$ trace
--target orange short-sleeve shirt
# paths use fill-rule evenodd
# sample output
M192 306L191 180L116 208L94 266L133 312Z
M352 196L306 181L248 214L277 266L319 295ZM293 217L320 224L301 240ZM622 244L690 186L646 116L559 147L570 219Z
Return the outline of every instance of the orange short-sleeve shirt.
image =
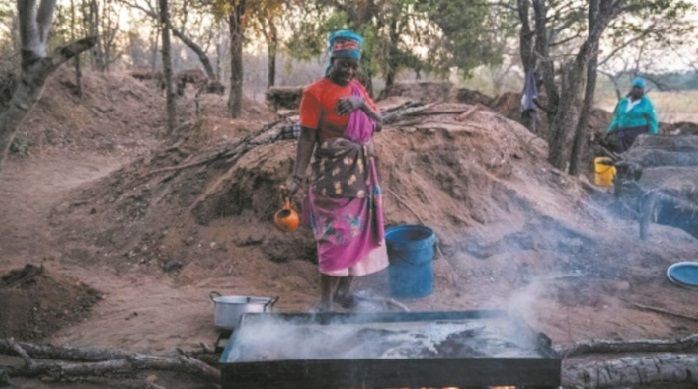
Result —
M351 85L353 84L358 86L366 103L372 110L377 111L377 107L371 99L363 86L357 80L352 80L350 84L346 86L340 86L332 82L329 78L326 77L310 85L304 90L299 109L300 119L300 125L304 127L317 129L321 139L341 137L344 133L349 120L349 115L338 115L335 111L335 107L338 101L342 98L351 96Z

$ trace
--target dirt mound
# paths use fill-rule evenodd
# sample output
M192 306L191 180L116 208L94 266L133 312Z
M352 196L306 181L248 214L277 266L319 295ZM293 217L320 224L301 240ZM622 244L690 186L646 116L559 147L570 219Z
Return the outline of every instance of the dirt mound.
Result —
M520 94L512 92L508 92L496 97L489 106L493 110L502 114L513 121L521 122L521 111ZM597 138L605 132L612 118L612 114L600 109L593 108L590 113L587 127L589 136L594 133ZM539 110L536 115L536 125L534 133L547 141L551 136L547 116L544 111ZM586 154L583 158L582 172L589 172L593 171L592 161L596 154L592 147L586 147ZM541 96L540 100L542 105L546 106L545 96Z
M20 146L15 151L20 154L37 153L54 149L67 149L73 151L87 150L114 153L127 153L138 152L150 147L154 139L163 136L165 129L165 100L154 89L125 74L116 72L108 73L84 72L81 82L82 86L82 98L76 95L76 81L73 68L62 66L47 81L42 96L25 119L17 133L15 144Z
M248 263L258 261L313 260L314 246L308 230L291 236L274 230L269 219L280 204L277 188L289 175L295 153L295 141L264 142L258 139L244 138L198 149L166 148L125 168L59 206L51 219L55 225L90 224L90 231L78 230L63 236L65 245L85 239L93 251L83 254L82 261L112 261L115 265L146 264L185 275L193 269L221 272L223 268L230 272L251 275ZM567 224L572 217L582 217L569 209L570 204L581 204L586 195L579 184L560 175L545 163L546 144L519 125L498 114L477 107L459 104L439 104L418 115L404 118L377 135L376 143L385 196L386 218L389 224L425 222L438 232L443 250L451 254L469 252L475 257L489 257L493 249L488 246L540 218L550 221L538 224L537 238L551 234L557 229L573 231ZM581 234L571 233L551 240L551 247L575 245ZM539 196L557 205L551 206L540 201Z
M78 97L74 69L64 66L58 69L48 80L41 97L18 130L12 149L14 155L19 156L67 149L72 152L94 152L132 156L151 149L165 137L166 127L165 98L152 80L140 80L125 72L84 72L81 79L82 95ZM180 124L179 133L188 138L191 126L202 118L217 122L210 125L206 134L193 134L196 142L230 138L231 131L237 136L240 128L250 128L249 122L258 124L273 120L275 116L265 104L243 97L243 110L239 119L228 119L228 97L215 94L203 94L197 97L194 91L187 90L184 96L178 98L176 102L178 119Z
M75 281L32 265L27 265L23 268L12 270L0 278L0 338L13 337L24 340L32 340L43 339L63 327L79 322L85 318L93 305L102 298L100 292L80 282Z
M439 83L398 83L392 88L383 92L381 96L383 99L395 96L400 96L425 103L438 102L447 102L481 106L503 115L513 121L521 123L521 94L514 92L507 92L495 97L490 97L479 92L462 88L456 90L452 84L445 82ZM598 109L592 109L589 119L588 127L590 134L601 134L605 131L612 117L611 113ZM546 115L543 111L539 110L536 117L536 127L534 133L547 141L550 137L548 120ZM693 127L687 124L666 127L672 130L682 130L689 133ZM584 158L590 168L593 156L591 152ZM546 106L546 98L544 95L539 97L542 105Z

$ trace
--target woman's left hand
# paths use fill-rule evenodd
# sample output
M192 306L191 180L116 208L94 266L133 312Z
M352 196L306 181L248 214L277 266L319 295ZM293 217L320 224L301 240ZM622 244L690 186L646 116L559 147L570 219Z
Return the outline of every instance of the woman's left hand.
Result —
M335 110L338 115L346 115L352 112L362 108L364 104L364 100L360 97L354 96L343 98L338 101Z

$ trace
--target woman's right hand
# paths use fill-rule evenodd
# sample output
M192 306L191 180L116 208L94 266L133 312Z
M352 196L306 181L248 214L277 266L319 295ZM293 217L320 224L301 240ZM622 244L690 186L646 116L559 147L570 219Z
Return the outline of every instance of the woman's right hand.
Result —
M356 96L351 96L340 99L335 106L335 110L337 114L342 116L347 115L357 110L362 108L365 104L363 98Z

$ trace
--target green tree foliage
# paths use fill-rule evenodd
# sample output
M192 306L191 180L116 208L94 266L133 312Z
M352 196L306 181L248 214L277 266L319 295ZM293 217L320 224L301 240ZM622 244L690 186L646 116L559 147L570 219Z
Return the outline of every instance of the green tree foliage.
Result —
M306 4L300 7L295 13L297 17L296 22L292 24L293 33L286 42L286 47L289 54L295 58L308 61L320 55L326 53L327 47L326 38L331 31L342 28L346 28L349 24L347 16L344 12L330 12L326 9L319 8L314 5Z
M428 63L431 69L440 73L446 73L451 67L456 67L464 78L468 77L472 69L483 64L494 65L501 64L505 41L497 38L504 36L511 36L513 32L509 15L496 8L484 6L481 2L472 1L430 0L420 4L417 9L425 13L432 24L420 34L422 43L428 44L429 50Z
M301 59L311 59L326 52L325 38L330 31L340 28L348 28L356 31L364 36L365 44L362 71L367 73L364 77L380 73L388 86L392 83L397 72L402 69L427 70L446 77L452 68L457 68L465 78L474 67L483 64L497 64L501 62L503 50L500 37L511 33L510 22L494 8L468 0L430 0L426 1L410 0L366 0L360 1L320 0L314 3L305 5L298 13L303 17L293 26L293 35L287 42L287 48L291 56Z

